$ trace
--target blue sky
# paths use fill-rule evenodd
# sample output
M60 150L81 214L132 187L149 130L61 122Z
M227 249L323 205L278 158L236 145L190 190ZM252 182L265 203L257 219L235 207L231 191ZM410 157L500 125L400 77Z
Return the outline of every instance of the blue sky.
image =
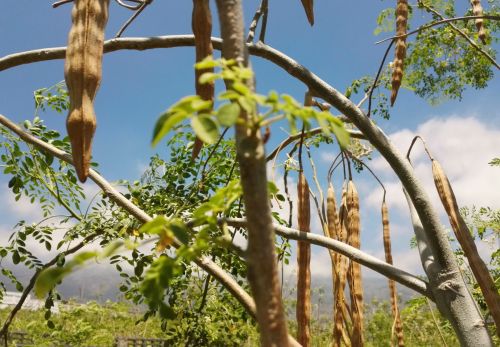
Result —
M193 69L194 52L192 48L175 48L135 52L121 51L105 55L103 79L96 101L98 124L93 153L103 175L109 180L138 178L141 170L155 152L167 152L164 145L152 150L150 138L154 124L159 114L182 96L194 94ZM457 196L467 204L500 206L500 197L490 189L500 181L499 169L488 168L487 161L496 154L500 155L499 101L500 81L497 74L485 91L467 90L462 101L445 102L435 108L406 90L401 90L390 120L376 120L385 132L391 134L403 152L415 132L426 134L437 155L449 169L450 178L457 181ZM376 72L386 46L373 44L390 33L375 37L373 33L379 11L394 4L387 1L334 1L318 0L315 4L316 20L314 28L309 26L300 1L271 0L266 42L297 60L340 91L344 91L353 79ZM71 5L51 9L51 1L9 0L0 14L0 56L33 49L66 45ZM33 117L33 90L50 86L63 79L63 60L26 65L0 72L0 113L17 122ZM191 1L174 1L156 0L129 28L123 36L152 36L190 33ZM407 249L412 233L397 183L383 162L375 156L372 164L392 189L388 197L394 224L394 241L395 262L412 271L419 271L418 257ZM361 204L366 206L363 214L362 249L383 257L378 199L381 195L373 179L364 174L357 179L361 196ZM257 58L251 58L256 73L258 92L265 93L271 89L290 94L301 100L305 91L304 86L270 63ZM8 177L0 176L0 203L8 206L0 214L0 232L2 241L16 220L23 218L37 218L36 207L24 203L14 206L7 189ZM111 38L131 13L112 2L106 37ZM65 116L48 112L41 115L48 126L64 132ZM432 188L424 156L415 152L415 165L424 182ZM322 178L333 154L328 147L316 153ZM325 252L316 251L313 262L317 275L329 264ZM250 21L259 1L245 1L246 21ZM268 148L272 148L286 135L275 129ZM472 178L481 179L479 186L471 187ZM215 36L219 30L214 19Z

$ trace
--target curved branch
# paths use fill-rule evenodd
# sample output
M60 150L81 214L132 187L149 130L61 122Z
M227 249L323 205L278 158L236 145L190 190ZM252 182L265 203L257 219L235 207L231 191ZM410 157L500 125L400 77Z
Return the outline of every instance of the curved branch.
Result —
M303 241L335 251L351 259L356 262L365 266L409 288L410 288L434 301L434 297L429 286L429 283L421 279L416 276L383 261L356 248L334 239L317 234L303 232L299 230L278 225L274 225L276 234L288 239ZM245 227L247 223L245 219L229 219L221 220L234 227Z
M267 155L266 161L270 161L274 159L285 147L301 138L302 133L297 133L299 134L292 135L287 138L280 143L269 155ZM308 131L304 132L304 137L310 137L321 133L323 129L319 127L317 128L313 128ZM354 130L346 129L352 138L361 139L365 139L362 133Z
M202 268L216 279L238 300L254 318L256 314L255 303L248 293L241 288L235 280L209 258L202 257L194 261ZM153 220L149 215L136 206L119 192L106 180L95 171L91 169L89 176L102 190L107 197L143 223ZM40 150L56 157L61 160L73 165L72 157L65 152L41 140L26 132L14 123L4 116L0 114L0 124L16 134L24 141L33 145ZM33 286L36 279L32 280ZM175 244L177 248L180 243Z

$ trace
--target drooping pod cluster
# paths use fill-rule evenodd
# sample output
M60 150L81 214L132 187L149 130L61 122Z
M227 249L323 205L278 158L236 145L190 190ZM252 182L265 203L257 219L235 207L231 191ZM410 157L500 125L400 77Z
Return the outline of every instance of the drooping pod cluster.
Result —
M91 154L92 141L96 126L96 118L93 104L102 76L102 60L105 28L108 20L109 0L75 0L72 12L72 26L70 30L65 62L65 78L70 100L70 106L66 124L72 148L72 154L75 167L79 179L82 183L88 178Z
M352 321L352 327L351 340L352 346L364 346L363 329L363 291L361 273L361 265L351 260L347 273L350 290ZM352 180L350 180L347 185L346 199L347 213L347 225L348 243L352 246L359 249L360 247L360 217L359 198L357 190Z
M213 55L213 47L211 39L212 27L212 20L209 2L209 0L193 0L192 27L195 42L196 62L200 62L207 57ZM213 72L213 68L206 69L195 69L195 86L196 92L202 99L214 101L214 83L212 82L202 84L198 81L201 75L207 72ZM199 138L196 138L192 152L192 160L196 159L202 147L203 143Z
M404 66L404 62L406 55L406 36L401 38L397 38L395 44L395 56L393 64L392 84L391 99L391 107L395 103L397 96L398 92L402 82ZM395 12L396 16L396 36L406 35L407 31L408 9L408 4L407 0L398 0L396 10Z
M403 328L397 301L397 295L396 286L394 280L389 279L389 284L391 307L394 318L394 328L396 335L398 347L403 347L404 343ZM385 254L385 258L387 263L393 265L391 246L390 231L389 217L387 205L384 198L381 210L382 215L383 233L383 238ZM392 344L392 335L391 337L391 346Z
M469 265L480 287L491 315L497 327L497 332L500 327L500 297L493 280L486 265L479 255L475 244L468 227L460 213L457 201L453 190L447 176L439 162L432 157L432 169L434 181L439 196L445 209L455 235L469 263Z
M478 36L482 43L486 45L486 32L484 24L484 20L481 18L477 18L479 19L475 19L475 24L478 31ZM475 16L482 16L483 14L483 9L480 0L471 0L471 3L474 17Z
M306 242L298 241L297 248L298 276L297 274L297 297L296 316L298 328L297 340L303 346L311 346L311 341L310 325L311 317L311 276L310 267L311 249L310 244ZM298 222L299 230L306 232L310 232L310 210L309 187L304 174L300 171L297 188L298 202Z

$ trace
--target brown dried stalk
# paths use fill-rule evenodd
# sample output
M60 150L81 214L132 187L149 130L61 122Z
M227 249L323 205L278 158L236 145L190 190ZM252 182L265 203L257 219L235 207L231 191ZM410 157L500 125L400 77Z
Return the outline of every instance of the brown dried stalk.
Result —
M448 216L453 230L458 241L464 253L467 258L472 271L480 287L489 310L497 328L497 332L500 337L500 296L490 275L488 268L480 257L476 246L467 225L460 214L456 198L450 183L442 167L436 159L431 158L434 181L440 198Z
M91 155L92 141L96 126L96 120L93 103L102 75L102 60L104 40L104 32L108 17L109 0L75 0L72 12L72 26L69 33L68 46L66 53L65 68L65 78L70 100L70 108L66 125L72 147L72 153L77 174L80 181L85 182L88 176Z
M486 45L486 32L484 24L484 19L482 18L478 18L476 19L475 20L475 24L478 31L478 36L482 43ZM483 9L480 0L471 0L471 3L474 17L475 16L482 16L483 14Z
M402 347L404 344L403 332L402 323L398 307L397 300L397 292L395 283L393 280L389 280L389 283L391 306L395 322L394 325L398 343L398 346ZM383 237L385 254L385 258L387 263L392 265L393 263L391 248L390 229L388 210L386 202L384 197L381 210L382 214L383 232ZM391 346L392 344L392 333L391 335Z
M311 279L310 266L311 247L309 243L298 241L297 246L298 278L297 279L297 301L296 314L298 329L297 341L303 346L310 346L311 342L310 326L311 312L311 294L310 283ZM298 222L299 230L306 232L310 232L310 210L309 187L304 174L300 171L297 189L298 199Z
M396 38L395 57L393 67L392 83L391 102L391 107L395 103L397 96L399 88L400 88L403 76L404 62L406 55L406 37L402 37L397 39ZM408 8L408 4L407 0L398 0L396 10L396 36L405 35L407 30Z
M349 265L348 274L350 289L352 320L352 326L353 328L351 337L352 347L363 346L364 342L363 335L363 292L361 274L361 268L359 264L351 261ZM348 243L352 246L359 249L360 247L360 225L359 202L359 197L355 186L352 180L349 180L347 187L346 199L347 207L347 223Z
M306 13L307 18L311 26L314 25L314 4L314 0L301 0L303 6Z
M213 48L211 39L212 27L212 20L209 2L209 0L193 0L192 27L195 42L196 58L196 62L200 62L208 56L212 56ZM201 75L207 72L213 72L213 68L206 69L195 69L195 84L196 92L202 99L214 101L214 83L212 82L202 84L198 81ZM192 160L195 160L202 148L203 142L197 137L194 144L192 152Z

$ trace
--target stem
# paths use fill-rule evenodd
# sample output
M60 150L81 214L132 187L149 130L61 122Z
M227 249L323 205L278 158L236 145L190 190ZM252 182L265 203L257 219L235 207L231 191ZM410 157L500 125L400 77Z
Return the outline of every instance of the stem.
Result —
M265 152L260 129L252 129L248 127L254 115L248 114L242 111L240 115L242 122L238 122L235 129L237 157L240 167L241 182L243 190L243 197L248 224L248 243L247 254L248 278L251 289L254 296L257 310L257 320L260 332L261 346L289 346L289 340L285 316L281 299L281 290L275 246L275 237L270 206L268 196ZM216 0L217 4L222 41L222 56L227 59L234 59L241 64L248 65L248 54L244 39L242 0ZM230 89L230 83L226 83Z

